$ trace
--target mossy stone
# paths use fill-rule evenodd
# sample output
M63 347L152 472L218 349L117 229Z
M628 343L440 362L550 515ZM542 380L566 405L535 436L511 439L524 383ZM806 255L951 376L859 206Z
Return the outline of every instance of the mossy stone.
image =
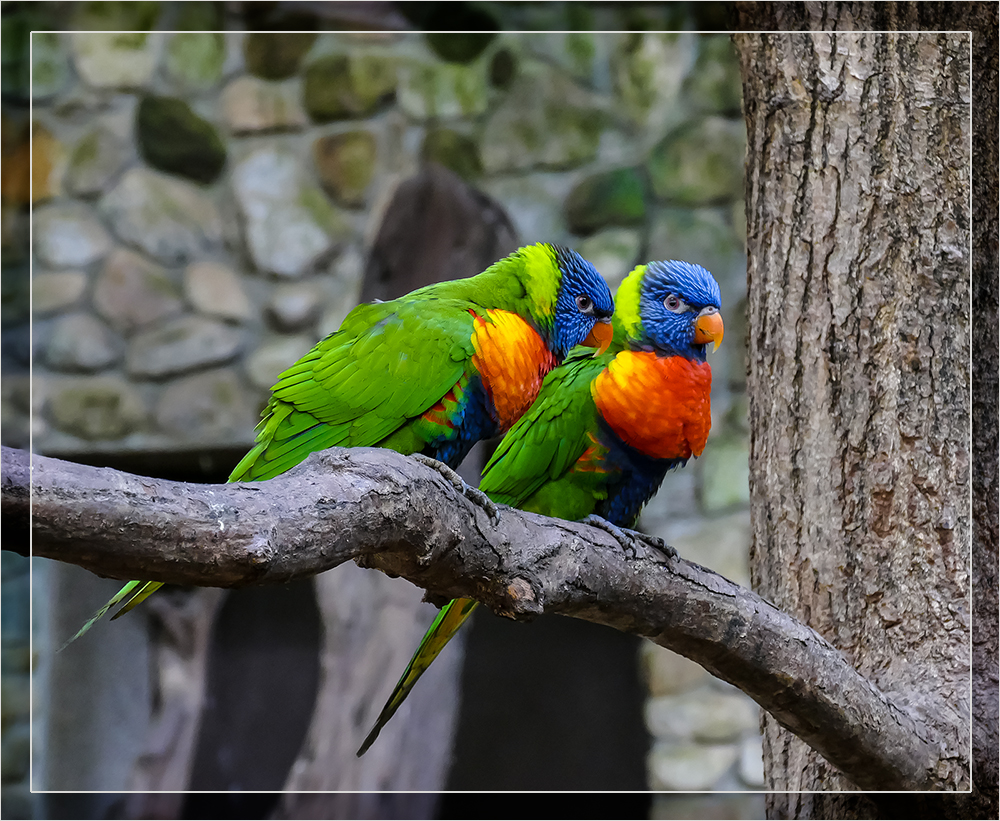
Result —
M103 31L99 29L116 28L109 25L92 26L98 30L76 30L63 35L69 37L74 65L78 75L86 85L100 89L137 89L145 87L151 82L160 62L164 38L159 34L151 34L145 31Z
M593 66L597 53L597 49L595 41L595 35L588 32L573 31L567 34L565 46L574 74L581 77L590 77L593 72Z
M451 170L467 181L479 179L483 172L482 164L477 144L473 139L452 129L439 127L430 129L425 137L421 151L422 158L427 161L435 162Z
M496 32L470 32L444 32L428 33L426 37L428 44L435 53L445 61L464 64L472 62L485 50L496 36Z
M187 87L199 89L212 87L220 80L226 55L224 35L218 32L180 32L172 36L167 51L167 69L171 77Z
M271 144L260 148L235 164L231 175L235 201L244 224L244 236L249 257L259 271L272 273L280 278L295 279L305 276L326 260L351 234L350 221L341 209L334 207L306 168L296 152Z
M381 102L389 98L395 93L397 78L396 64L392 59L369 55L356 56L330 55L314 61L306 69L303 95L307 112L315 122L328 122L333 120L367 115L375 111Z
M561 72L548 71L536 65L531 71L521 71L501 101L491 112L485 126L480 147L484 168L490 175L536 168L563 170L584 164L597 155L602 133L609 120L609 114L598 105L593 95Z
M75 372L94 372L103 370L119 361L122 355L123 340L103 323L88 313L77 312L60 317L46 334L41 346L42 359L48 368L58 371Z
M147 411L144 403L136 390L119 377L100 377L74 378L53 380L47 405L48 415L56 428L87 440L109 440L118 439L144 428L147 424Z
M698 110L736 115L740 112L742 96L742 83L739 65L735 49L728 35L706 35L699 38L699 53L695 65L684 82L684 92Z
M211 196L198 185L188 180L155 171L143 164L128 169L117 184L99 200L99 212L121 241L140 250L163 264L175 266L203 256L219 246L223 232L222 218Z
M160 379L229 362L238 356L243 344L243 336L238 329L227 323L201 316L187 315L166 324L160 324L133 336L128 350L126 369L131 379Z
M225 22L222 3L212 2L187 2L178 4L179 8L176 20L176 30L187 32L211 32L225 29Z
M354 131L346 133L327 136L319 139L314 144L314 156L322 185L332 197L342 204L355 207L365 205L364 193L373 176L377 149L375 137L368 131Z
M186 102L177 98L150 95L142 99L137 109L136 122L136 136L143 158L152 166L163 171L186 177L201 183L211 183L220 175L226 159L226 149L216 129L209 123L194 113Z
M653 150L647 163L655 194L663 200L691 205L727 201L741 196L743 185L745 145L745 127L741 120L718 117L709 117L686 123L669 133Z
M255 76L271 80L281 80L293 76L298 70L302 59L318 37L315 32L250 32L244 40L244 55L248 71Z
M256 410L252 402L247 401L247 388L232 369L221 368L178 379L166 387L156 408L155 417L158 425L174 436L189 440L196 439L203 441L226 441L243 436L254 427Z
M486 74L487 65L479 64L468 66L438 61L410 60L401 62L397 92L397 101L400 109L412 118L419 120L449 119L474 117L486 111L488 104L488 84Z
M625 226L641 224L646 214L644 181L636 168L623 168L591 175L578 184L570 193L565 202L567 224L572 232L579 235L587 235L601 228L614 225Z
M93 196L103 192L128 160L129 152L127 145L109 129L102 127L96 127L85 135L76 145L71 153L65 183L68 191L77 196Z
M156 23L161 11L161 4L152 0L110 0L106 2L97 0L74 5L72 23L67 28L82 31L149 31Z
M612 81L615 92L617 108L642 129L662 131L684 119L685 115L678 104L683 79L689 71L694 54L693 36L672 32L632 32L622 36L617 42L611 61Z

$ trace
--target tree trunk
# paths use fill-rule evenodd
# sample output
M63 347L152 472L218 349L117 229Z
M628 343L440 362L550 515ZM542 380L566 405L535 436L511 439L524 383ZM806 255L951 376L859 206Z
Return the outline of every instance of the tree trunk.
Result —
M975 565L970 557L971 258L969 34L843 33L887 28L868 6L831 4L745 4L738 27L778 30L822 26L838 33L738 34L748 135L749 381L751 432L752 577L757 591L828 638L864 676L933 725L938 739L969 748L970 715L993 732L976 738L975 794L947 801L925 797L928 814L969 817L996 802L996 602L994 589L976 603L977 667L971 671L973 609L970 571L996 588L996 465L973 484L994 502L978 510ZM765 771L769 790L853 790L851 783L816 753L765 714ZM865 817L883 812L875 802L850 796L770 795L770 817ZM991 304L978 326L988 326L993 342L977 363L996 396L995 244L977 242L977 267L993 279ZM970 789L970 773L945 759L939 772L958 790ZM975 441L995 463L995 425ZM991 215L995 235L996 194L994 145L991 200L976 208ZM882 4L877 13L899 21L894 4ZM940 29L963 28L950 16ZM995 7L992 59L995 99Z

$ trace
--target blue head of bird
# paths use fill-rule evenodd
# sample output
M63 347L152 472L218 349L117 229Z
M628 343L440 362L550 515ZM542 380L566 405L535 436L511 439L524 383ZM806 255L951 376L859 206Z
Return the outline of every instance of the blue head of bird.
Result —
M597 348L599 352L605 351L612 339L611 317L614 311L614 301L608 285L593 266L576 252L561 246L553 246L560 275L559 293L556 303L553 334L548 346L561 361L574 346L585 343Z
M642 348L655 350L666 355L679 355L693 360L705 361L709 344L717 348L723 339L723 324L721 316L721 297L718 283L708 270L699 265L681 261L669 260L651 262L636 269L623 284L619 292L619 304L623 298L623 291L632 291L632 298L638 297L638 311L627 330L630 337ZM635 282L628 283L635 276Z

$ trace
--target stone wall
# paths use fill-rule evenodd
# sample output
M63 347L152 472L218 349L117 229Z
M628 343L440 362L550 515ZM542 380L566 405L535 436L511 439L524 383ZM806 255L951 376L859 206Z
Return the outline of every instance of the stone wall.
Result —
M727 341L713 357L713 431L704 455L670 477L642 516L642 524L677 546L681 554L746 585L749 536L744 340L745 271L742 179L745 144L738 68L728 35L641 31L693 24L653 4L536 4L535 10L490 8L522 29L589 26L618 33L575 31L426 36L416 32L207 33L198 29L246 27L246 21L223 18L222 4L73 4L72 32L34 35L33 120L5 113L4 170L24 167L23 143L32 143L34 396L29 410L24 343L7 344L3 390L4 442L24 446L30 424L36 451L66 455L244 449L277 374L338 325L357 298L368 248L394 187L428 160L443 164L503 204L524 242L547 241L569 244L592 261L614 286L636 263L676 257L707 266L721 282ZM756 705L682 658L650 645L642 658L651 686L647 723L656 740L648 759L651 790L746 790L762 785ZM8 766L8 748L19 744L19 716L8 717L8 687L19 688L24 665L10 664L4 618L4 780L19 779L21 770ZM19 211L5 184L4 254L17 244ZM177 33L97 34L82 29L147 29L169 18ZM23 288L5 284L5 324L24 301ZM669 818L676 810L664 799L655 812Z

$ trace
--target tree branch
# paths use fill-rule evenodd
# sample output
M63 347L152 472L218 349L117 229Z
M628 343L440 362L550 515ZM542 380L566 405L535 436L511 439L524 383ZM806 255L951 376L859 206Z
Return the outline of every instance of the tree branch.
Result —
M696 564L647 551L630 558L612 537L598 529L501 507L498 524L431 468L386 449L335 449L315 454L286 474L266 482L204 485L165 481L70 463L3 447L3 524L27 535L30 509L33 555L76 564L104 576L191 585L229 587L281 582L322 572L350 560L412 581L436 601L472 596L499 614L523 620L543 612L577 617L642 636L690 658L742 690L845 773L859 788L884 790L949 789L935 773L940 758L968 758L968 751L949 750L926 726L859 675L830 643L755 594Z

